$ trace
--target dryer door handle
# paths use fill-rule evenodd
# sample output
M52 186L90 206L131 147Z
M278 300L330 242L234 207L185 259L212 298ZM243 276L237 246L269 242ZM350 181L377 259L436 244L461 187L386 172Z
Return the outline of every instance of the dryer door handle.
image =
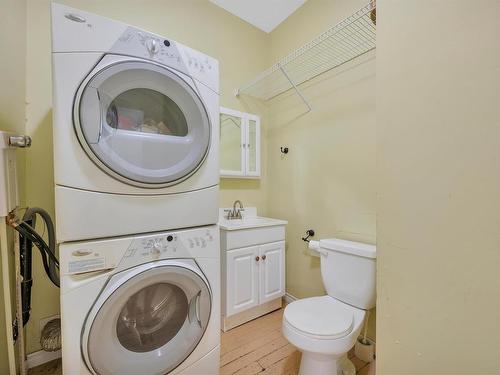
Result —
M106 110L102 102L102 96L98 89L90 86L85 89L79 108L79 113L76 114L80 119L79 123L85 139L88 144L97 144L99 143L102 131L102 112Z

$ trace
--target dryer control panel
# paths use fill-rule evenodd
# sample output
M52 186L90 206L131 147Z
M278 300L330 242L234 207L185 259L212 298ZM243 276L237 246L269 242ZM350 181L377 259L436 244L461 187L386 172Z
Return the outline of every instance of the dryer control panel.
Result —
M218 92L218 62L214 59L188 47L169 39L132 27L128 27L114 44L109 52L113 53L138 57L154 61L177 70L200 81L205 84L213 90Z
M61 275L79 274L107 270L120 271L137 265L164 259L183 258L220 258L219 232L218 227L214 225L209 227L144 235L132 237L66 244L60 245L60 253Z
M186 68L175 42L164 39L156 35L132 27L128 27L111 48L110 52L113 53L139 57L158 62L180 71L185 72Z

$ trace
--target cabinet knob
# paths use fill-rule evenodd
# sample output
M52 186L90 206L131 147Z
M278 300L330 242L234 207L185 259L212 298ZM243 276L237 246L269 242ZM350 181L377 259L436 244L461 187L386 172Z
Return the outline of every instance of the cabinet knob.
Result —
M266 255L262 255L262 260L265 260L266 259Z
M258 261L260 260L260 257L258 256L256 256L255 260Z

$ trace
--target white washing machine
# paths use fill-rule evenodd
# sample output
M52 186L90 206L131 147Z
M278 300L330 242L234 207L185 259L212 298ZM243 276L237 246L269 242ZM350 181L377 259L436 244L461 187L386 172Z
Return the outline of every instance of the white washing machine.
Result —
M61 273L62 356L64 374L79 375L87 374L110 375L161 375L165 374L214 375L219 373L220 332L220 276L219 231L216 225L193 229L130 237L64 244L60 245Z
M174 41L107 18L53 3L52 9L53 104L55 180L57 239L62 242L215 224L218 218L218 194L219 172L218 154L219 132L219 99L218 62L214 59Z

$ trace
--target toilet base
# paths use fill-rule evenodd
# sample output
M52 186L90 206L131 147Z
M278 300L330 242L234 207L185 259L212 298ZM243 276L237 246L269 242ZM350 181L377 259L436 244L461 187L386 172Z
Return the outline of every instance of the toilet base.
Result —
M302 357L300 365L299 375L356 375L355 365L348 359L346 354L340 357L308 352L302 352Z

